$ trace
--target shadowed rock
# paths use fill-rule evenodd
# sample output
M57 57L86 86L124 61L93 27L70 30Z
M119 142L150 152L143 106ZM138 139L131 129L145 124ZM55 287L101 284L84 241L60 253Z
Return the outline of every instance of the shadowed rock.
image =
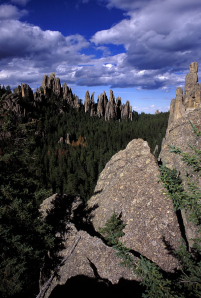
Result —
M78 197L73 201L71 203L71 208L67 207L69 213L68 217L70 221L62 223L67 225L63 228L64 232L60 231L59 234L63 236L63 247L59 254L62 260L55 270L55 274L53 273L50 278L51 282L44 282L41 288L41 296L36 297L49 297L54 288L60 285L65 285L72 277L81 276L81 275L90 278L99 279L103 281L107 281L112 284L117 284L120 279L131 280L139 280L133 273L131 270L120 265L121 261L112 247L108 247L100 238L91 235L87 232L82 230L78 230L72 222L75 221L76 213L83 202ZM68 200L67 196L63 198L56 194L46 199L41 205L40 210L43 219L50 215L52 211L55 212L55 206L61 206L62 216L66 217L64 207ZM60 215L61 213L59 209L55 215ZM42 281L42 274L41 279Z

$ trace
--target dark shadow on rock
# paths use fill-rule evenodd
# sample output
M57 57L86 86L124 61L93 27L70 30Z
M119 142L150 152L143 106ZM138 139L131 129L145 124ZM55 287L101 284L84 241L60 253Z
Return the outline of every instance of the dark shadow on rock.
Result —
M52 270L55 270L62 260L62 258L58 253L65 248L64 244L64 240L71 229L70 226L72 211L74 202L77 200L77 196L67 195L63 195L57 194L55 198L51 203L51 208L47 212L45 219L46 223L51 227L52 235L58 235L54 239L54 245L52 249L48 253L45 257L44 265L41 269L41 274L42 278L41 279L42 283L48 279L51 274Z
M93 193L93 197L94 196L102 192L103 190L102 188L101 190L96 191Z
M93 298L97 296L101 297L103 295L104 298L108 297L125 298L137 298L142 297L143 290L144 290L142 286L136 281L131 281L123 279L124 278L120 279L119 284L113 285L108 280L107 282L95 278L91 278L83 275L79 275L71 278L67 281L65 285L60 285L56 286L48 298L57 298L76 297L80 297L80 295L83 297Z
M173 256L173 257L177 258L177 254L175 249L174 248L170 243L170 242L166 240L164 236L163 235L162 240L165 245L165 248L168 252L168 254Z
M177 210L176 213L177 218L179 226L181 233L181 235L183 239L185 242L187 249L188 250L189 250L189 246L188 241L186 235L185 224L184 226L183 218L181 212L181 210Z
M139 258L143 256L144 257L142 254L137 251L136 251L132 249L130 249L129 252L135 257L141 259ZM146 259L147 259L147 258L146 257Z
M52 205L51 209L47 212L47 216L45 218L46 223L50 226L52 230L52 234L57 236L54 241L54 246L52 250L45 256L45 260L43 268L41 268L41 280L43 284L48 279L51 274L52 270L54 271L60 264L63 258L60 256L59 252L65 249L64 243L64 239L68 239L68 234L70 231L72 223L78 231L81 230L86 231L89 235L98 237L105 243L106 243L104 239L101 234L96 231L92 225L93 211L98 208L98 204L88 209L85 202L80 197L71 195L63 195L57 194L55 198L50 205Z
M171 255L176 259L177 259L180 264L181 262L181 260L178 254L176 249L171 245L169 241L166 240L164 236L163 236L162 240L165 245L166 250L169 252L167 253ZM179 283L179 277L181 273L180 269L175 268L173 272L162 271L161 269L161 271L163 275L163 276L175 281L178 280Z
M96 231L92 223L93 213L93 211L97 209L100 206L97 204L90 208L88 208L85 202L83 201L73 213L73 217L72 221L79 232L79 230L81 230L85 231L90 235L93 237L95 237L100 238L106 245L106 242L104 238L100 233Z

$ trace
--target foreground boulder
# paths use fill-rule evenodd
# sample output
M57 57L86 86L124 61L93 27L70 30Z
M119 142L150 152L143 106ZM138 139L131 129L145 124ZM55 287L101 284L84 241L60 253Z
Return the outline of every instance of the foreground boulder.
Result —
M50 285L45 293L45 295L40 297L51 297L52 290L56 291L56 287L66 284L71 278L78 276L84 276L96 279L98 279L100 283L101 281L107 281L113 284L117 284L121 278L128 280L137 279L130 270L120 265L120 260L117 256L113 248L109 247L102 242L102 240L95 237L90 236L87 232L83 231L77 231L74 227L71 231L71 233L65 243L65 248L61 254L63 257L64 262L57 272L56 276L52 280Z
M82 230L78 230L72 222L75 221L75 214L83 202L77 197L71 202L71 206L66 208L66 212L64 212L65 208L65 202L69 201L68 196L61 196L57 194L54 194L43 202L40 209L41 215L45 219L52 211L57 218L62 213L69 220L64 223L66 224L62 232L56 234L58 236L62 236L63 242L63 248L59 252L59 256L61 257L61 261L47 279L45 269L43 269L40 282L41 285L40 292L37 297L38 298L52 297L52 292L57 293L58 288L67 284L69 280L75 277L84 277L93 279L104 284L114 285L119 283L120 280L139 280L132 272L131 270L120 265L121 261L113 248L108 246L99 238L90 234L89 232ZM58 209L56 214L54 208Z
M95 193L89 201L88 206L94 210L92 214L92 222L97 232L105 224L114 212L122 215L122 219L126 226L124 230L125 235L121 240L127 247L143 255L158 264L162 269L170 271L174 269L178 264L174 257L170 254L167 248L169 244L174 248L178 248L181 238L180 231L171 199L166 195L166 191L160 181L160 174L159 169L154 157L150 152L150 149L147 143L141 139L137 139L130 142L125 149L115 154L107 164L101 174L95 189Z

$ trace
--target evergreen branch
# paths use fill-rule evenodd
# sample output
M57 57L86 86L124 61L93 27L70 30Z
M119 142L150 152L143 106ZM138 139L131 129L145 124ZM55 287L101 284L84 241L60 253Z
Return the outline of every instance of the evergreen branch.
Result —
M190 121L191 127L192 125L193 130L196 135L197 136L199 136L197 137L201 136L201 132L195 124Z
M45 294L51 285L52 282L54 278L57 274L59 270L65 263L72 254L81 238L81 236L79 236L75 241L69 253L61 262L54 271L50 278L48 280L42 287L39 293L36 297L37 298L43 298Z

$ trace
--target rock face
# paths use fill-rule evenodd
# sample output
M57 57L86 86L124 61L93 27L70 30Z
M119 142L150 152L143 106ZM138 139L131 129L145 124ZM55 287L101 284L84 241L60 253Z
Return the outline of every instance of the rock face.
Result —
M97 279L97 275L100 280L106 280L113 284L117 284L122 277L127 280L138 279L133 274L131 270L120 265L120 260L113 248L109 247L100 239L91 235L85 231L77 230L74 224L67 222L67 229L71 231L66 234L63 234L63 250L59 252L62 259L62 264L60 264L57 270L57 274L52 279L50 284L44 283L41 287L41 296L36 297L50 297L52 291L59 285L65 285L69 279L75 276L85 276ZM48 198L41 204L40 211L44 219L51 210L56 202L56 200L62 199L56 194L55 194ZM80 199L76 198L72 205L70 218L73 220L74 216L73 215L79 207L81 203Z
M170 146L175 146L181 148L185 152L194 153L190 146L194 146L197 148L201 148L201 142L200 138L196 136L193 130L191 123L195 125L201 130L201 103L200 96L201 86L198 82L198 63L195 62L190 65L190 73L186 77L186 82L185 91L182 90L182 88L178 88L176 94L176 99L173 99L171 104L169 120L165 138L164 138L161 151L159 158L166 166L172 169L175 168L180 174L185 186L187 185L187 173L192 176L193 180L201 186L201 183L198 176L182 161L180 156L176 154L170 152ZM197 234L197 230L195 226L188 220L188 216L183 209L182 213L183 221L185 226L185 230L188 242L190 247L193 245L193 241L191 239L195 238Z
M189 112L197 108L201 108L201 84L198 83L198 64L197 62L193 62L190 66L190 72L186 77L186 83L184 93L182 88L178 88L176 92L176 99L173 99L171 105L170 110L170 114L169 123L173 122L178 119L183 117L184 116Z
M177 265L177 261L171 256L166 248L167 242L177 249L180 242L181 235L171 199L165 195L165 190L161 182L159 182L159 170L154 157L150 152L150 149L147 143L141 139L137 139L130 142L125 149L114 155L100 175L94 194L88 202L90 209L97 205L92 214L92 222L96 230L99 231L114 212L122 215L122 219L126 225L124 231L125 235L121 239L126 246L140 253L156 263L162 268L166 270L173 270Z
M97 107L97 116L100 117L104 117L105 115L106 106L108 101L108 99L106 94L105 92L99 96L99 99Z
M105 245L101 240L96 237L90 236L87 232L83 231L78 231L72 228L71 233L65 243L64 242L65 248L60 255L67 259L61 267L58 273L59 279L55 277L53 280L44 297L45 298L49 297L54 288L59 285L64 285L69 279L73 277L82 275L93 278L97 278L97 272L101 280L102 279L105 279L109 281L113 284L116 284L122 277L128 280L135 279L131 271L120 265L120 260L117 256L115 252L112 248Z

